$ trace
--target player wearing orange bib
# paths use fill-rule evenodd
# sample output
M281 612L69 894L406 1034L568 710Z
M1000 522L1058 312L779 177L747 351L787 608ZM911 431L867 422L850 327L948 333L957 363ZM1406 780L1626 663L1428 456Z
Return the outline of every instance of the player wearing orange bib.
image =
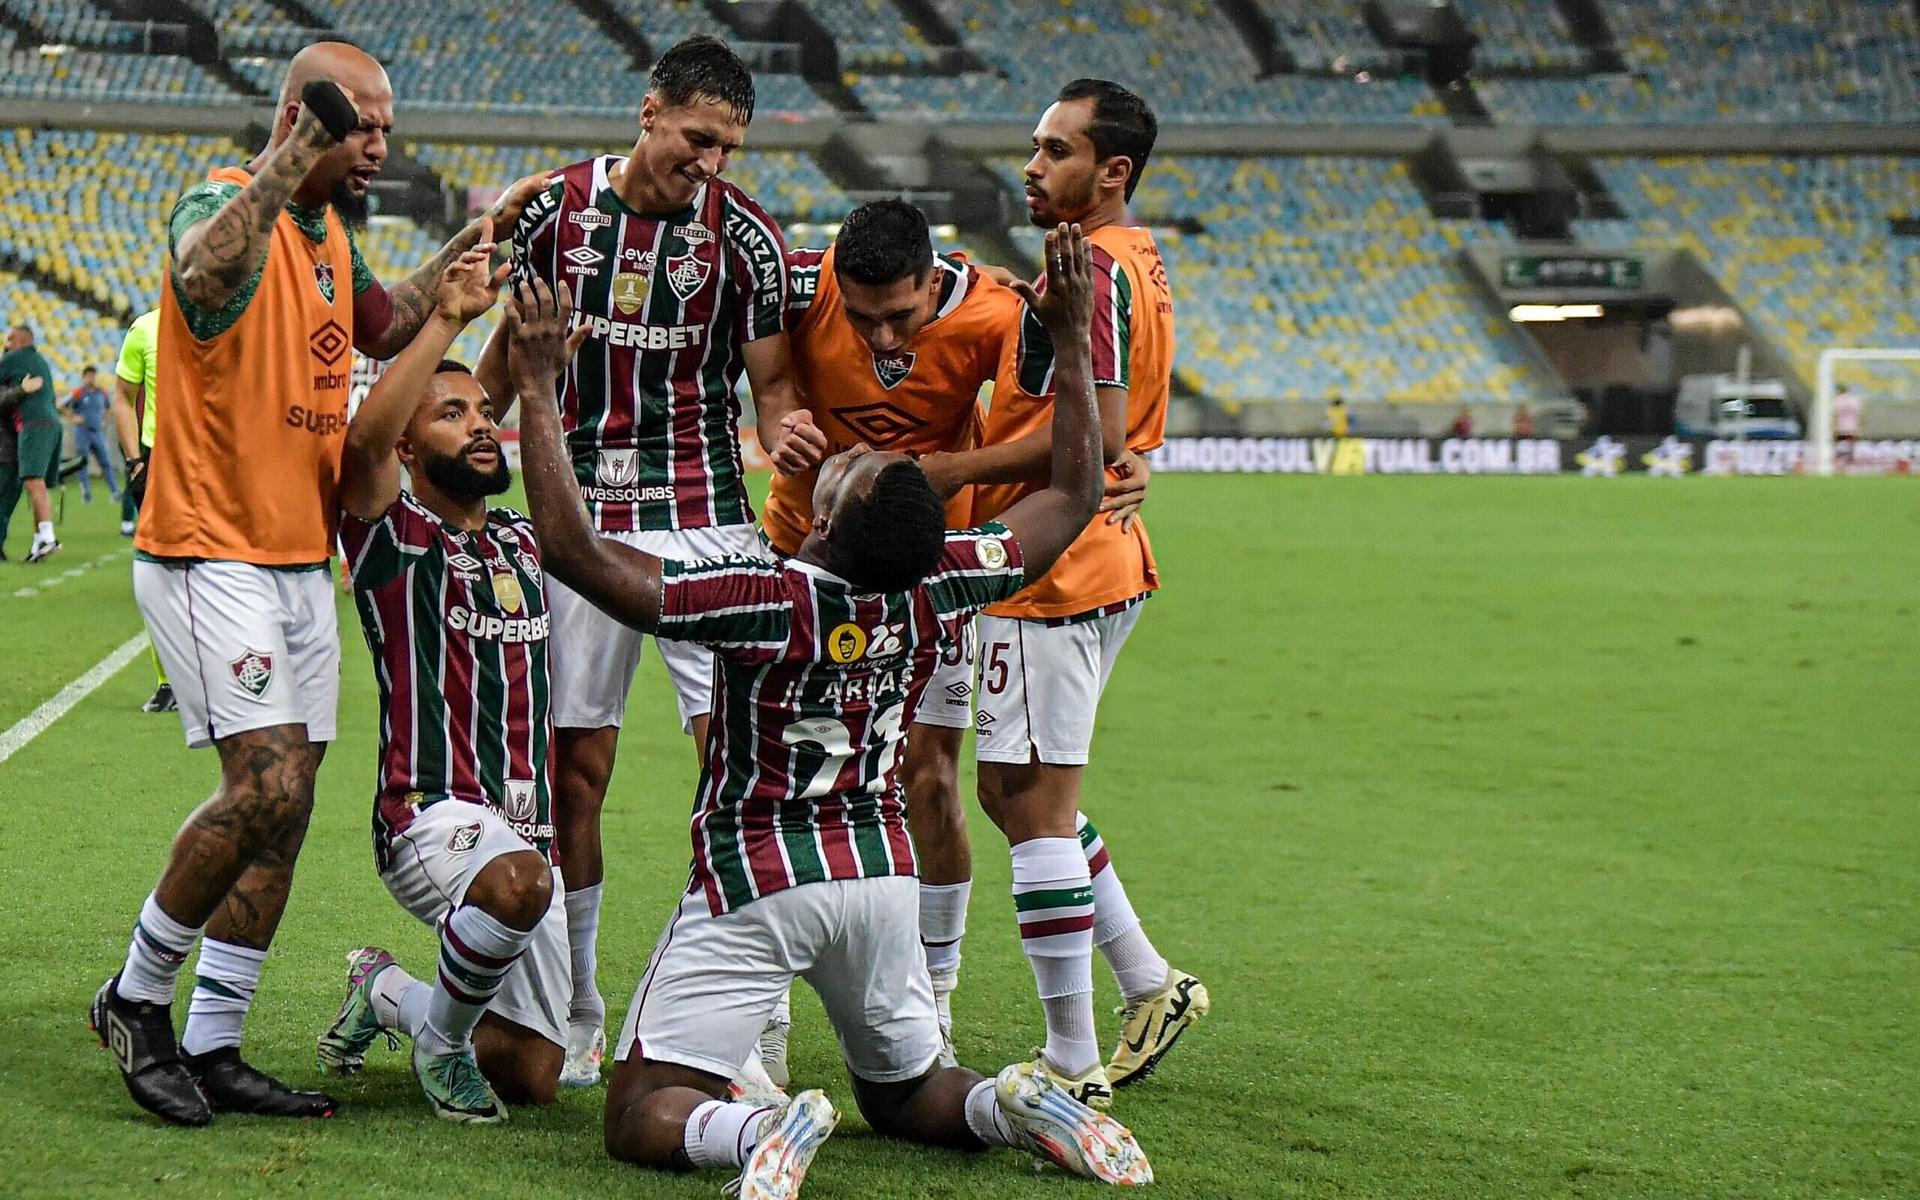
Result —
M1022 305L1016 294L983 274L960 255L934 255L926 218L911 202L893 199L865 203L849 214L830 250L791 250L789 316L795 372L801 399L831 442L830 455L859 445L921 457L971 449L980 419L976 395L996 374L1017 341ZM971 715L973 656L970 638L949 648L929 684L907 741L901 775L920 872L920 921L944 1036L951 1030L948 996L953 988L972 868L958 781L958 756ZM771 544L784 556L796 554L814 525L814 473L774 477L762 526ZM784 1009L762 1040L762 1059L774 1082L786 1083ZM948 487L947 525L968 528L972 498L964 488ZM943 1062L952 1063L950 1042L943 1047Z
M1082 1100L1103 1107L1111 1089L1146 1076L1189 1024L1207 1011L1207 991L1191 975L1171 969L1145 936L1095 829L1078 808L1099 697L1144 601L1161 582L1143 523L1095 520L1063 556L1052 574L980 617L977 734L980 801L1011 843L1014 897L1023 946L1034 971L1049 1031L1041 1063ZM1025 192L1034 225L1077 222L1090 233L1096 282L1092 356L1110 459L1117 438L1136 456L1162 444L1174 351L1173 309L1164 266L1150 231L1132 224L1125 208L1152 149L1157 123L1143 99L1115 83L1083 78L1067 85L1036 127ZM1030 319L995 393L983 438L989 444L1018 445L1040 435L1051 418L1052 351L1043 328ZM1091 955L1096 944L1114 969L1126 1004L1120 1045L1103 1068L1093 1029ZM975 488L973 519L989 519L1035 487L1029 483Z
M311 811L315 773L335 729L340 647L327 565L334 541L351 348L384 358L410 342L433 305L432 287L447 264L480 239L478 222L391 293L376 283L354 246L344 216L365 217L368 190L385 157L394 99L381 64L351 46L324 42L301 51L289 68L269 146L245 168L221 167L185 194L173 212L157 336L158 384L170 414L158 427L136 534L135 595L176 695L189 746L219 749L222 784L178 832L164 873L142 908L123 969L98 992L89 1017L137 1103L176 1124L205 1125L216 1110L287 1116L330 1116L335 1102L319 1092L296 1092L240 1060L241 1029L284 906ZM185 1036L176 1044L170 1013L178 970L204 931Z

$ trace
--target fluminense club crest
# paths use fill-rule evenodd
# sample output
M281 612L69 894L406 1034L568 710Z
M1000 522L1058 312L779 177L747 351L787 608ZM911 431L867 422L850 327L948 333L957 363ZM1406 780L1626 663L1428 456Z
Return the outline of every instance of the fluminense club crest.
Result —
M317 287L320 293L329 304L334 303L336 292L334 270L330 263L319 262L314 264L313 271Z
M263 698L271 683L273 670L272 657L256 650L248 649L228 663L229 668L237 684L256 699Z
M916 356L914 352L908 351L885 357L875 356L873 361L874 369L877 378L884 388L891 390L910 375L914 365Z
M666 259L667 279L675 294L684 302L690 300L706 282L710 272L710 265L692 252L685 255Z

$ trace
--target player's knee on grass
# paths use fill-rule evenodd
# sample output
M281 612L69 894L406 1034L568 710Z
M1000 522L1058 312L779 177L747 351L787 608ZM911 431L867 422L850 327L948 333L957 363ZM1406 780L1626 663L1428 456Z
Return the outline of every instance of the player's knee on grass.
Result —
M876 1133L892 1138L948 1148L967 1150L983 1149L983 1144L967 1126L965 1108L967 1095L984 1077L965 1067L940 1068L936 1065L918 1078L895 1083L878 1083L850 1074L856 1102L862 1114Z
M557 1095L558 1077L564 1063L565 1049L530 1029L492 1013L486 1013L472 1035L476 1059L484 1075L508 1104L542 1106L553 1103Z
M684 1155L686 1120L701 1102L725 1095L727 1079L677 1064L647 1061L635 1053L617 1062L608 1085L603 1124L604 1145L611 1158L639 1165L680 1170L691 1168Z
M552 875L546 859L536 851L530 849L499 855L483 866L468 885L463 899L512 929L524 931L535 929L547 911L552 901Z

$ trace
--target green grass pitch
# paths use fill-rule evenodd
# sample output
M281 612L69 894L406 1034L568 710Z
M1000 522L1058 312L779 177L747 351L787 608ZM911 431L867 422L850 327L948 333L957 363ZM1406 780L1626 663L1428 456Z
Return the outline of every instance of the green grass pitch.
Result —
M1915 661L1920 500L1911 480L1283 479L1164 477L1150 518L1168 586L1148 607L1106 698L1085 796L1153 938L1212 988L1214 1015L1117 1108L1149 1150L1165 1197L1910 1196L1920 1193L1920 747ZM432 1121L400 1057L377 1048L333 1121L300 1125L230 1117L199 1133L164 1129L136 1111L83 1027L86 1000L116 964L174 827L214 782L214 759L184 751L176 719L137 711L153 680L139 659L0 768L5 833L0 862L0 1192L13 1196L714 1196L723 1177L647 1175L609 1163L600 1151L598 1090L482 1131ZM374 738L374 685L347 606L341 738L327 758L297 887L249 1027L252 1060L299 1083L314 1083L313 1038L336 1007L347 948L383 942L416 970L429 961L431 937L398 910L375 877L367 835ZM685 875L692 758L651 655L640 679L609 807L601 979L616 1021ZM0 566L0 729L8 727L139 629L111 507L69 495L66 551L48 567ZM1094 1189L1001 1152L970 1157L881 1143L851 1112L807 1181L809 1197L1086 1197ZM1007 860L988 823L974 821L978 879L957 1011L961 1058L988 1070L1027 1054L1042 1026L1009 911ZM795 1074L851 1105L819 1008L802 989ZM1110 974L1095 965L1102 1014L1115 1000ZM9 543L17 558L29 539L23 514Z

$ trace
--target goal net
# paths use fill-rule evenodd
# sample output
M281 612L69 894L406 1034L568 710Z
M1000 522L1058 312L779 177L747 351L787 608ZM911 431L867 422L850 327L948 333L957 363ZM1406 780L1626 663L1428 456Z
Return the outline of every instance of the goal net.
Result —
M1852 400L1841 407L1858 412L1857 438L1870 444L1888 440L1911 442L1920 438L1920 348L1830 348L1819 353L1816 388L1807 439L1806 471L1823 476L1873 468L1865 461L1851 461L1845 433L1836 440L1834 399L1844 391Z

